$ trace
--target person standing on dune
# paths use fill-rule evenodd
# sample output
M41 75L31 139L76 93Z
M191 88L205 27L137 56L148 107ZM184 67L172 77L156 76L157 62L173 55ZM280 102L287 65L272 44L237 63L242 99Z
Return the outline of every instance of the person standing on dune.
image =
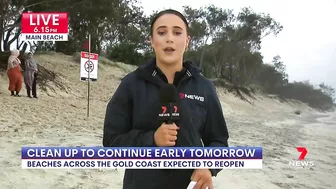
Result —
M9 80L9 89L11 92L11 96L20 96L19 94L22 88L22 81L21 66L21 62L18 57L20 54L19 50L13 50L12 52L11 50L11 55L8 60L7 73Z
M38 68L37 70L37 65L34 59L33 58L33 54L30 52L29 52L25 61L25 65L24 80L26 86L27 92L27 96L30 98L32 98L31 94L31 90L34 98L37 98L36 89L36 79Z

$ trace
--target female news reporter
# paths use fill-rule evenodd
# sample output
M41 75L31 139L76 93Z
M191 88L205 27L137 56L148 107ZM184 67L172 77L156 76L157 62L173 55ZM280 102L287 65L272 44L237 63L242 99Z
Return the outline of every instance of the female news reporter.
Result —
M188 24L184 16L177 11L171 9L162 11L156 15L151 24L150 42L155 52L155 59L140 67L135 71L127 75L122 81L107 106L104 128L103 145L107 147L164 147L175 146L179 147L228 146L228 133L226 124L215 88L212 82L201 75L200 70L188 61L183 62L183 55L188 45L190 38L188 34ZM166 188L177 189L185 189L191 180L198 182L195 188L200 189L206 188L213 189L212 182L212 176L216 176L220 170L197 169L193 170L172 170L142 169L136 170L125 170L123 189L143 188L150 189ZM159 112L157 110L160 105L159 94L160 89L166 82L176 85L180 98L179 107L181 116L179 121L172 124L160 123L157 119Z

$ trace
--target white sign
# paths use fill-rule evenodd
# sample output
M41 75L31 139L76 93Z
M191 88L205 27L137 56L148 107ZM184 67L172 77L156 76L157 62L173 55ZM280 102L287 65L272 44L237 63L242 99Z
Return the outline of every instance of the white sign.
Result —
M90 61L89 58L89 53L87 52L81 52L81 61L80 76L80 80L87 80L90 78L91 81L97 81L98 71L98 54L92 53L90 53Z

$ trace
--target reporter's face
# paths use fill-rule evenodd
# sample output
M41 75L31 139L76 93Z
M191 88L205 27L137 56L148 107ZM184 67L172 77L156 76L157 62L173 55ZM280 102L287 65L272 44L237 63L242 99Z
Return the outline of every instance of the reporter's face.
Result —
M156 56L161 63L168 64L173 64L182 61L183 55L189 43L190 38L188 35L186 25L181 18L173 14L165 14L158 18L155 22L153 26L153 33L151 37L150 36L151 45L155 52Z

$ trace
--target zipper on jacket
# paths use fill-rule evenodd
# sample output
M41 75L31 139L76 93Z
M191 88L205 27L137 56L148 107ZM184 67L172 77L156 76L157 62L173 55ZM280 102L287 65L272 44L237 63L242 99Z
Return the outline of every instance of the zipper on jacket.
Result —
M202 145L203 148L204 146L204 144L202 139L200 139L200 141Z

